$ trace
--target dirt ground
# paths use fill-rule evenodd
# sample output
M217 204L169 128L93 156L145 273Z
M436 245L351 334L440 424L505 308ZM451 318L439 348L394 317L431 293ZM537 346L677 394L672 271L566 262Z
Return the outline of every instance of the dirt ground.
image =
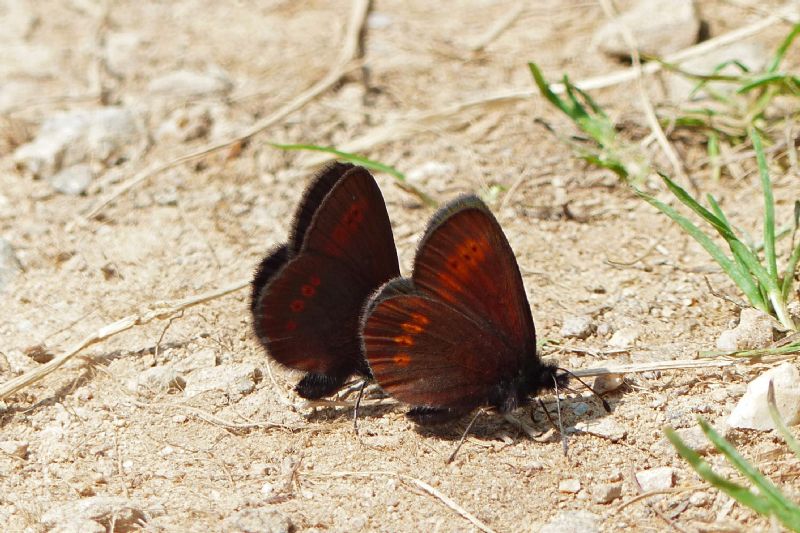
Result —
M414 184L441 201L472 190L487 197L517 254L540 337L561 343L543 354L570 369L695 357L699 350L713 349L716 338L738 315L735 305L710 295L705 279L720 293L739 299L734 287L695 243L607 172L585 166L536 119L569 136L573 127L538 97L453 110L451 106L503 90L533 89L526 61L536 61L553 80L566 71L576 81L626 68L590 48L591 33L605 18L596 2L539 1L531 4L481 51L471 51L491 24L516 8L516 2L464 1L455 4L389 0L376 2L365 34L365 70L354 69L334 86L236 150L227 149L158 173L87 218L85 214L135 173L243 132L327 75L344 38L351 3L331 0L250 2L45 0L25 5L31 17L0 55L0 76L19 90L0 116L0 235L12 245L23 270L3 291L0 321L0 383L39 365L26 349L39 345L57 355L94 331L125 316L246 279L271 245L286 239L290 216L321 154L276 151L268 141L340 146L398 128L403 119L433 112L410 131L362 151L407 173ZM445 503L450 500L496 531L537 531L562 511L590 511L599 530L753 531L770 529L770 523L706 487L664 441L661 427L691 428L698 413L719 426L759 367L631 374L622 388L608 396L614 412L606 414L586 392L568 393L561 404L566 427L611 417L627 434L616 441L579 432L570 435L567 458L557 435L534 441L497 415L480 416L453 464L445 464L465 423L434 433L416 430L398 405L364 409L356 439L349 408L303 409L291 390L299 376L270 363L251 333L247 291L243 289L165 319L134 328L88 348L64 367L6 399L0 418L0 440L28 443L27 454L0 453L0 520L5 531L42 531L55 524L46 514L69 502L114 496L117 509L131 508L150 531L266 530L327 531L471 531L477 527ZM93 108L105 103L137 109L152 140L144 151L103 173L80 197L63 194L15 167L12 151L35 135L41 122L58 111ZM759 231L758 179L752 172L714 184L700 162L705 150L688 136L675 144L703 191L715 192L731 218L754 233ZM232 390L137 392L129 386L151 367L179 368L189 384L193 373L238 368L252 364L255 386ZM409 273L416 242L433 211L379 172L404 273ZM770 477L796 496L798 464L771 433L731 431L727 435ZM155 94L150 80L180 70L224 72L232 87L225 95L183 96ZM736 2L708 1L698 7L713 37L765 16ZM208 110L214 124L206 134L184 141L154 135L169 116ZM594 92L615 119L645 126L630 83ZM675 467L674 488L637 500L633 473L660 466ZM800 187L795 175L774 176L778 220L788 220ZM564 319L589 314L602 329L585 340L560 338ZM751 38L772 49L789 30L778 24ZM612 333L626 328L637 337L623 352L608 345ZM596 491L609 484L622 484L621 496L609 503L597 502ZM532 426L544 434L551 426L537 406ZM647 84L654 102L665 96L657 75ZM118 47L112 69L105 54L110 42L134 44ZM97 519L108 527L129 528L120 511L116 519ZM578 493L558 489L564 479L580 482Z

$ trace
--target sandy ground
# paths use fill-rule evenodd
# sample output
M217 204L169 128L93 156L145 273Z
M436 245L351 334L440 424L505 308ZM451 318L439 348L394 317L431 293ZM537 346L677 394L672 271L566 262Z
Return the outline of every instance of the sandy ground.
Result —
M455 6L425 2L376 1L365 41L366 72L358 70L236 151L225 150L156 174L86 219L99 200L140 170L242 133L326 75L344 39L349 1L206 2L198 0L147 2L42 1L26 5L0 55L4 131L0 138L0 233L13 247L24 271L3 289L0 316L0 383L39 365L25 349L41 344L56 355L99 328L127 315L248 278L267 248L285 239L291 214L320 154L283 152L268 146L269 141L344 146L418 113L440 111L401 137L377 144L364 153L406 172L415 185L442 201L471 190L484 195L503 225L521 266L539 336L560 343L543 354L569 368L690 358L708 348L739 314L733 304L709 294L705 278L721 293L738 299L735 289L698 246L606 172L582 165L536 118L569 135L575 130L539 98L449 111L450 106L502 89L532 89L526 61L536 61L548 75L584 79L625 67L590 49L591 33L604 17L594 2L535 2L480 52L471 52L489 24L513 11L515 2L464 1ZM622 388L608 396L614 411L607 415L586 392L570 393L561 403L566 427L612 419L625 433L615 441L584 433L571 434L566 458L557 435L535 441L495 414L480 417L454 463L445 464L465 423L434 433L416 430L396 405L363 409L361 440L353 435L350 408L301 410L291 389L298 375L271 364L251 334L245 289L173 316L134 328L91 347L47 378L6 399L0 440L28 443L27 454L0 453L0 519L5 531L41 531L81 514L75 510L47 517L60 506L88 500L114 509L96 520L122 531L143 516L150 531L286 530L307 531L470 531L476 527L444 502L448 498L495 531L536 531L562 511L589 511L599 529L718 531L769 529L769 523L706 487L665 444L661 427L691 428L697 414L721 423L759 368L631 374ZM14 166L13 151L57 111L92 108L105 104L135 108L152 142L95 179L83 196L68 196ZM758 180L752 173L711 184L707 169L694 165L705 151L687 135L675 143L704 191L713 191L739 225L759 232ZM431 211L384 174L377 174L394 227L403 273L409 273L417 240ZM796 495L798 469L779 439L768 433L732 431L727 434L763 471ZM151 80L178 70L222 73L232 84L224 94L178 95L153 91ZM131 390L148 368L176 368L190 386L202 377L221 380L223 390ZM764 16L728 2L712 1L700 6L713 36ZM644 124L628 84L594 93L614 118ZM673 490L628 503L638 494L632 473L661 466L674 467ZM184 141L155 133L176 116L210 116L208 131ZM775 176L778 217L787 221L800 190L796 175ZM602 330L585 340L560 339L564 319L589 314ZM609 346L612 333L627 328L636 338L624 352ZM773 48L787 28L778 26L753 37ZM621 497L602 504L597 494L608 484L621 486ZM546 433L551 427L537 406L532 427ZM558 490L563 480L578 480L577 493ZM657 77L649 87L655 102L664 97Z

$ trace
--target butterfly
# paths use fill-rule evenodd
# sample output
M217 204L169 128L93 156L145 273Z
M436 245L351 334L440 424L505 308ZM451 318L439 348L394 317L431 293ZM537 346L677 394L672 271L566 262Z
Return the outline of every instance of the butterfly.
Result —
M384 283L400 274L391 226L383 197L373 176L364 168L336 162L320 172L305 191L294 216L288 241L271 250L257 268L252 282L250 306L256 335L271 357L284 366L307 372L294 389L302 398L317 399L334 394L352 374L371 376L358 335L360 312L368 296Z
M452 201L435 214L419 244L411 278L397 277L384 284L365 305L361 328L364 351L374 378L387 394L413 406L406 415L418 424L429 425L443 423L459 418L480 406L490 406L504 413L528 402L530 397L544 390L567 385L567 374L558 373L555 365L541 361L537 354L534 324L519 269L513 252L498 222L486 205L477 196L465 196Z

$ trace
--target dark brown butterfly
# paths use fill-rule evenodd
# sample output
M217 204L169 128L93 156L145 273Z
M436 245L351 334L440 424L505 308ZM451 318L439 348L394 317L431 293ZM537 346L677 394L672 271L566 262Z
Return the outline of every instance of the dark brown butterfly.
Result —
M360 311L369 295L385 282L400 274L391 226L383 198L373 177L365 168L336 162L323 170L306 190L296 212L288 242L273 249L262 261L257 269L252 283L251 306L255 331L260 341L274 359L285 366L307 372L295 388L303 398L316 399L335 393L352 374L371 376L358 335Z
M474 195L455 200L441 209L432 219L416 253L412 278L394 278L378 290L367 303L362 321L362 336L366 357L376 381L389 394L413 406L408 417L420 424L438 424L460 417L480 406L489 405L502 412L509 412L542 390L566 385L566 374L556 374L557 367L540 361L536 351L535 330L520 272L513 252L499 224L486 205Z

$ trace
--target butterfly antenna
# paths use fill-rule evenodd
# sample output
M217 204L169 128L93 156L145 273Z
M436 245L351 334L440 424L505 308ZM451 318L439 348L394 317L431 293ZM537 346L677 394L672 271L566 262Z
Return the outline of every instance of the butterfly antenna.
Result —
M595 395L602 404L605 411L609 413L612 412L609 403L603 398L601 394L596 391L590 386L572 372L566 369L560 367L557 369L563 372L575 379L583 385L587 389Z
M471 428L479 416L483 413L483 409L479 409L468 424L461 437L458 444L449 457L446 462L446 464L450 464L455 458L458 452L462 446Z
M365 388L368 382L369 381L365 379L360 386L358 395L355 403L353 415L353 421L354 431L357 437L359 435L358 424L358 416L360 404L363 396Z
M558 424L559 430L561 434L562 440L562 446L565 457L568 455L568 446L566 434L563 428L562 417L561 415L558 383L556 378L554 374L552 377L554 382L555 394L557 409Z

